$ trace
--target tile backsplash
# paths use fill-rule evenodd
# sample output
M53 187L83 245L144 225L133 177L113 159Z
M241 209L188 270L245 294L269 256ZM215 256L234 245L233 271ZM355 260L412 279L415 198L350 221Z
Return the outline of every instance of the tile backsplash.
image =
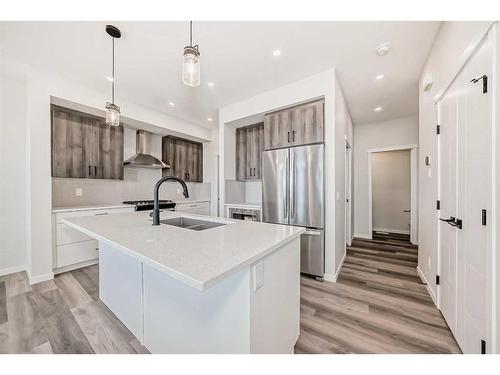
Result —
M155 184L161 177L161 170L141 168L134 168L126 167L124 170L124 180L104 180L82 179L52 178L52 207L60 207L99 204L109 204L120 203L126 200L148 200L153 199L153 189ZM182 192L182 188L177 182L165 182L160 189L160 199L165 199L180 200L184 199ZM190 199L203 199L210 200L210 183L197 183L187 182ZM81 196L76 195L77 189L81 189Z

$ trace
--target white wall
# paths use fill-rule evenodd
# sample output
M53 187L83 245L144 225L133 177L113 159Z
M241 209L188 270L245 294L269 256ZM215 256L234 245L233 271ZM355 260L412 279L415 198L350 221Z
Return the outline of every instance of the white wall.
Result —
M447 87L491 25L491 22L444 22L435 41L421 75L419 83L419 183L419 256L418 266L427 283L436 304L437 288L434 281L437 274L437 258L438 232L436 204L438 197L438 174L437 163L438 139L436 134L437 116L437 109L435 103L435 97ZM422 88L423 77L428 74L432 74L433 82L430 91L424 92ZM428 155L430 159L431 167L425 167L425 159Z
M0 71L0 187L0 275L12 273L26 268L26 147L26 101L27 91L26 82L12 74L7 76L5 71Z
M346 246L347 240L345 237L346 216L345 203L346 202L345 175L346 156L345 145L346 140L352 147L354 143L353 138L353 123L339 81L336 76L335 83L335 203L335 277L338 277L343 262L346 254Z
M9 60L8 66L18 67L24 74L23 78L27 88L27 110L26 153L27 163L26 180L27 192L26 196L27 238L27 270L32 283L52 278L52 260L51 211L52 205L51 168L50 107L51 96L60 98L94 108L101 108L108 98L108 94L95 91L85 87L69 78L38 70L25 64ZM202 140L209 141L212 137L212 131L136 104L118 96L117 102L121 107L124 115L133 119L190 136ZM213 155L209 156L203 155L208 160L213 159ZM2 70L7 71L5 64Z
M373 230L377 230L386 231L394 233L405 233L410 234L410 214L403 211L411 209L411 175L410 150L398 150L396 151L378 152L372 154L372 180Z
M390 147L402 145L415 145L419 143L418 132L418 117L415 115L412 116L399 118L386 121L363 124L356 124L354 127L354 148L353 146L354 157L354 235L360 237L370 237L369 222L369 163L368 150L377 148Z

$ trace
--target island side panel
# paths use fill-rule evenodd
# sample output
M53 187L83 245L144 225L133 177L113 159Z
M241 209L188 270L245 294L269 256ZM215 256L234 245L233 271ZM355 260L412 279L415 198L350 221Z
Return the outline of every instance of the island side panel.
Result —
M288 354L292 353L300 332L300 236L251 266L251 283L252 287L251 300L251 353L279 353Z
M250 322L250 279L248 267L222 280L218 283L204 291L197 290L145 264L143 269L144 277L144 346L152 353L250 353L250 336L249 332Z
M122 250L116 248L104 241L99 241L99 297L104 303L133 334L143 343L143 328L142 263L136 259L128 255L124 254Z

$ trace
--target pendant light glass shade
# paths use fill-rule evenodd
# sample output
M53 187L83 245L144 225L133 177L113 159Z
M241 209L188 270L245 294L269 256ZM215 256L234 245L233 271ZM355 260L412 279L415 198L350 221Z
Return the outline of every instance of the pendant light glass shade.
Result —
M116 105L113 104L107 101L106 106L106 124L112 126L119 126L120 124L120 108Z
M184 48L183 62L182 69L182 79L184 84L188 86L195 87L200 86L200 61L199 57L200 55L196 46L194 47L188 46Z

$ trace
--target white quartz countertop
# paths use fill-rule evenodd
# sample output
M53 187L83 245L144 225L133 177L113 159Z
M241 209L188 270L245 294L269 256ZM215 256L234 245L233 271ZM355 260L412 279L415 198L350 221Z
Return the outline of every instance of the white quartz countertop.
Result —
M225 225L199 231L163 224L153 227L149 212L145 211L104 216L78 217L61 219L64 223L94 238L106 242L145 263L201 291L205 290L222 279L253 263L301 235L305 229L297 227L239 220L231 220L199 215L184 214L180 212L161 212L161 220L183 216L202 220L226 223Z
M103 204L85 205L69 206L57 207L53 207L52 210L53 213L66 212L78 211L91 210L106 209L110 209L123 208L128 207L133 209L134 206L132 205L120 203L115 203L113 204Z
M88 210L107 209L111 209L128 207L133 208L134 206L129 204L117 203L109 203L107 204L101 204L81 205L69 206L53 207L52 210L53 213L65 212L80 211ZM173 201L178 204L202 203L206 202L210 202L210 200L204 199L174 199Z
M254 202L238 202L236 203L226 203L225 206L228 207L245 208L258 209L262 209L262 203Z

